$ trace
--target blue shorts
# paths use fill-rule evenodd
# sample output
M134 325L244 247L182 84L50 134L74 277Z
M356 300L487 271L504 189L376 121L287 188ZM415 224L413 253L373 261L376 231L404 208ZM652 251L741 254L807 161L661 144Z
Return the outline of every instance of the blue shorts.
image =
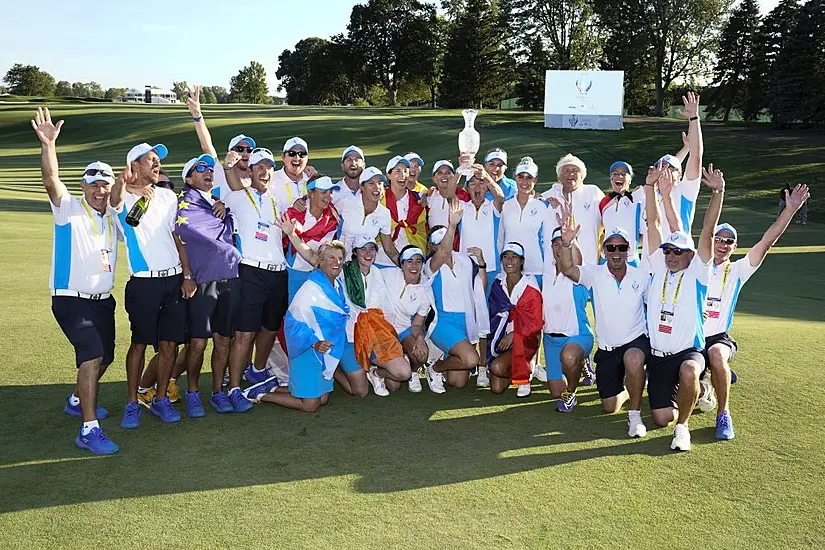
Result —
M302 271L288 268L288 299L290 303L300 287L308 279L311 272L309 271Z
M292 396L298 398L319 398L323 395L333 391L333 379L328 380L324 378L323 373L324 367L318 353L311 348L296 357L290 357L289 362L290 369L289 376L289 390Z
M591 335L580 335L568 337L555 337L544 333L543 338L544 355L548 381L562 380L563 376L562 365L560 356L564 346L571 342L580 346L584 351L584 358L588 357L594 345L594 337Z
M344 351L340 362L340 366L344 372L349 373L360 371L363 371L363 367L357 361L354 351L354 344L348 341L345 345ZM374 362L377 358L373 352L371 358Z
M466 329L465 313L447 312L438 311L437 315L437 322L430 337L433 343L446 354L458 343L464 340L469 340Z

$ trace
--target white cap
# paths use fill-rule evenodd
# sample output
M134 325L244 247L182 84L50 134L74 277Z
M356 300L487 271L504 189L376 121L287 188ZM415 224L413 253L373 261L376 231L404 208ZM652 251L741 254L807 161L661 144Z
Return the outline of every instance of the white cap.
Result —
M362 185L371 179L379 175L383 183L387 181L387 179L377 167L371 166L363 170L359 178L359 184Z
M605 243L609 239L614 236L618 236L625 240L630 245L630 240L629 233L625 230L619 227L615 227L605 233Z
M399 259L399 263L409 260L415 256L418 255L424 259L427 257L424 253L420 248L416 247L412 247L407 249L402 252Z
M306 187L307 191L315 189L323 191L332 190L339 190L340 188L337 184L333 183L330 177L326 176L322 176L308 183Z
M557 239L562 237L562 231L561 227L557 227L552 231L551 238L551 242Z
M450 168L452 172L455 172L455 169L452 163L448 160L439 160L434 164L433 169L432 171L433 175L443 166L447 166Z
M190 171L198 164L203 163L209 167L214 168L216 163L216 159L210 155L206 154L199 155L201 156L190 159L185 165L182 171L182 178L185 183Z
M429 239L429 242L434 245L437 245L441 243L445 237L447 233L447 228L443 226L431 232Z
M362 160L366 160L362 149L355 145L351 145L345 149L342 154L341 158L341 162L343 162L348 154L355 152Z
M692 238L688 234L682 231L675 231L660 245L660 249L669 246L685 250L696 251Z
M410 161L404 157L400 156L401 155L396 155L389 161L386 168L386 172L389 174L399 163L404 163L409 168L411 165Z
M560 177L561 171L564 166L569 165L573 165L578 167L582 173L582 179L586 178L587 170L585 165L581 159L569 153L561 158L558 162L556 166L556 171L557 177Z
M501 151L495 150L497 151L492 151L488 153L485 157L484 162L485 164L493 160L497 159L501 161L507 167L507 161L508 157L506 151Z
M516 167L515 174L516 175L520 174L525 172L529 174L534 178L536 178L538 173L538 166L533 162L531 158L526 157L521 160L520 164Z
M378 245L376 239L366 234L360 234L355 240L353 246L353 250L363 248L369 244L373 244L377 247Z
M723 223L715 227L714 234L715 235L722 231L726 231L732 234L734 240L738 240L738 235L736 229L731 225L727 223Z
M287 152L295 147L301 147L304 151L308 153L308 147L306 141L299 137L293 137L286 141L283 148L283 152Z
M250 167L255 165L265 160L270 162L273 167L275 166L275 161L274 157L272 153L269 149L263 148L258 148L253 150L248 163Z
M256 148L256 142L250 137L243 134L239 134L231 139L229 143L228 150L231 150L238 145L241 141L245 141L249 143L249 144L253 149Z
M86 166L82 180L86 184L92 184L98 181L103 181L110 185L114 185L115 180L112 167L108 164L100 161L96 161ZM89 176L86 172L90 172Z
M660 162L663 164L667 164L675 168L681 172L682 168L682 164L678 157L674 155L670 154L666 154L656 163Z
M506 252L511 252L523 258L525 257L525 253L524 248L520 243L516 242L508 242L502 249L501 256Z
M155 151L159 159L162 160L168 155L168 150L165 145L159 144L152 146L147 143L141 143L141 144L134 146L128 153L126 158L127 164L138 160L138 159L151 151Z
M410 152L405 155L404 156L405 159L411 164L414 160L418 162L420 166L424 166L425 164L423 160L418 154L414 152Z

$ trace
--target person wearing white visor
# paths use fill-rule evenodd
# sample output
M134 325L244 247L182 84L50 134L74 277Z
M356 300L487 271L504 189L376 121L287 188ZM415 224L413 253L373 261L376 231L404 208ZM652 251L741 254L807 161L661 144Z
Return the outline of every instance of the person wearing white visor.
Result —
M583 160L571 154L567 154L559 160L556 166L556 173L558 181L542 194L557 215L562 202L571 208L575 224L582 227L577 240L585 264L597 264L599 255L598 247L602 228L601 217L599 206L605 195L598 186L583 183L587 175L587 170ZM546 257L549 262L552 255L548 253ZM548 266L548 272L553 270Z
M308 165L308 157L309 153L306 141L299 137L294 137L287 140L284 144L281 157L283 164L282 168L275 172L273 178L273 190L278 201L300 209L305 209L306 185L310 178L317 173L315 169Z
M110 189L115 180L111 166L100 161L89 164L83 172L80 199L71 195L59 176L56 142L63 124L62 120L53 124L48 108L37 108L31 124L41 144L41 164L42 182L48 196L54 219L54 237L50 282L53 316L74 349L76 368L76 385L63 410L68 414L82 419L82 425L75 439L76 446L99 455L116 453L120 448L106 436L99 422L109 416L108 411L97 404L99 381L114 358L115 336L115 299L111 296L117 252L117 234L113 215L107 208Z
M341 162L341 169L344 175L343 179L338 182L339 189L333 192L332 200L336 207L340 209L343 201L356 197L360 194L361 189L359 180L361 175L366 167L364 154L361 148L351 145L342 151Z
M406 187L409 176L410 161L401 156L394 156L387 164L386 171L389 187L384 195L382 203L389 210L391 219L391 237L396 249L400 249L409 244L413 244L421 248L425 248L426 238L426 208L420 201L419 195L411 191ZM382 268L398 265L384 250L380 250L376 265Z
M639 185L636 189L630 190L634 171L629 163L622 161L616 161L609 166L609 183L612 190L598 203L603 228L626 227L630 239L628 261L635 265L640 261L638 253L639 244L639 236L642 232L642 228L644 208L644 187ZM600 251L599 262L605 262L604 252Z
M649 170L645 187L650 249L655 251L649 258L653 275L647 293L647 322L652 354L648 365L648 395L654 423L663 427L676 422L671 449L685 451L692 449L688 422L701 394L700 377L706 366L702 352L705 347L704 327L695 320L701 319L707 298L713 257L713 237L722 207L725 183L722 172L714 169L712 164L703 171L703 182L712 192L703 223L698 250L687 233L676 231L663 241L654 189L661 177L667 181L664 164L660 162Z
M516 195L517 188L515 180L507 177L506 173L508 162L507 152L500 148L492 148L485 155L483 165L483 172L477 170L472 179L482 179L484 183L488 188L485 198L489 200L494 200L497 194L490 186L494 184L501 192L505 200L508 200Z
M706 338L703 355L710 370L711 380L715 393L706 391L697 406L706 413L716 408L717 412L715 435L717 439L726 440L733 439L735 434L729 408L730 384L736 379L730 365L739 347L730 334L736 304L742 287L760 267L771 248L784 233L796 213L811 196L807 185L796 185L788 195L785 207L779 217L767 230L759 241L739 260L731 263L731 256L738 246L738 234L734 227L726 223L718 225L714 230L713 265L706 301L704 327Z
M406 181L407 188L412 192L417 193L422 196L428 192L428 188L418 181L425 163L421 156L414 152L409 152L402 156L409 162L409 176Z
M398 252L393 244L390 212L382 202L384 195L384 185L388 180L377 167L372 166L365 169L359 177L359 184L361 188L359 195L341 203L340 208L341 227L340 240L344 243L348 256L352 251L355 241L361 236L376 239L380 244L379 256L382 253L388 257L394 265L398 257Z
M482 250L474 248L466 252L453 252L453 243L458 224L463 216L463 209L460 201L455 198L451 204L449 225L431 228L428 243L431 256L425 264L425 273L431 280L435 302L436 316L430 337L434 345L445 354L445 358L427 366L427 377L431 390L437 393L444 392L444 382L453 387L463 388L469 379L469 372L482 363L475 345L487 348L485 339L489 331L489 316L484 295L486 284L486 267Z
M431 228L437 225L447 225L451 201L456 197L463 202L469 201L469 196L465 190L458 187L458 182L461 176L457 174L453 165L449 160L439 160L433 165L432 182L435 186L428 190L429 194L427 201L428 213L428 223Z
M187 106L191 115L203 154L209 155L215 158L219 158L210 133L203 115L200 103L200 85L187 86ZM235 152L238 157L233 164L232 169L245 187L250 186L251 178L249 171L249 161L252 151L257 147L254 139L243 134L239 134L230 140L228 146L228 152ZM215 170L214 175L212 194L219 199L226 197L231 190L227 182L222 170Z

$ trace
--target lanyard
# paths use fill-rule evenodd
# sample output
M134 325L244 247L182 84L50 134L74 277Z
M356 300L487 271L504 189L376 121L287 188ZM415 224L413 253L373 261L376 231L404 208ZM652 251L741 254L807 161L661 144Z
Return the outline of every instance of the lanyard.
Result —
M249 200L253 206L260 219L263 219L259 208L248 189L249 188L243 188ZM274 199L270 193L269 199L271 203L273 215L273 223L277 221L278 217Z
M294 203L292 191L292 184L297 185L300 192L302 183L290 181L286 186L286 190L288 195L288 200L290 207ZM302 196L306 193L305 192L300 195Z
M90 221L92 228L93 233L96 237L102 235L102 230L99 231L95 220L90 208L86 202L84 198L81 202L88 217ZM109 239L110 244L114 242L113 233L111 222L111 218L107 215L105 216L107 223L108 227ZM104 235L104 248L105 246L105 237Z
M409 285L406 283L404 283L404 286L399 296L399 299L403 298L404 295L407 287Z
M722 284L721 289L719 293L720 300L724 293L728 279L730 269L732 264L729 261L725 266L723 273Z
M668 271L665 278L663 282L662 291L661 302L663 306L667 304L667 290L670 277L670 271ZM674 311L678 302L681 286L684 275L684 271L683 270L679 277L673 299L673 305Z

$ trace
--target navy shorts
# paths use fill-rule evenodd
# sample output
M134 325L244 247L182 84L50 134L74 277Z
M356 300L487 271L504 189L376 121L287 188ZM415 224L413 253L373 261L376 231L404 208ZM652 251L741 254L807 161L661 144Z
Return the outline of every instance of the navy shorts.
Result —
M187 333L189 338L207 339L212 337L214 333L227 337L232 337L234 333L234 321L239 309L241 297L241 285L239 277L231 279L198 284L197 293L186 301L187 309Z
M708 355L708 351L713 345L722 344L730 348L730 356L728 362L732 363L738 348L736 341L726 332L723 332L718 334L706 337L706 344L704 350L702 350L702 354L706 362L706 367L710 367L710 360Z
M115 342L115 320L114 315L116 303L114 297L110 297L104 300L94 300L76 297L62 296L52 296L52 312L60 327L74 348L76 359L76 366L98 358L102 358L102 366L108 366L113 362Z
M697 362L704 371L705 361L700 350L690 348L666 357L651 355L648 362L648 382L647 387L650 409L662 409L676 406L675 401L679 383L680 368L683 362L690 360Z
M631 342L609 351L601 349L597 350L594 356L594 361L596 365L596 378L597 388L601 399L606 399L620 394L625 388L624 382L625 374L624 355L628 350L633 348L638 349L644 353L647 361L650 357L650 344L647 335L642 334Z
M288 278L287 271L272 271L241 264L239 270L241 285L241 303L240 310L235 320L235 330L241 332L258 332L262 327L272 332L279 331L288 306Z
M141 344L157 346L159 342L166 341L182 344L185 340L185 328L187 313L186 302L183 298L181 288L183 280L182 273L170 277L147 278L131 277L125 286L125 308L129 318L132 335L131 340L132 344Z

